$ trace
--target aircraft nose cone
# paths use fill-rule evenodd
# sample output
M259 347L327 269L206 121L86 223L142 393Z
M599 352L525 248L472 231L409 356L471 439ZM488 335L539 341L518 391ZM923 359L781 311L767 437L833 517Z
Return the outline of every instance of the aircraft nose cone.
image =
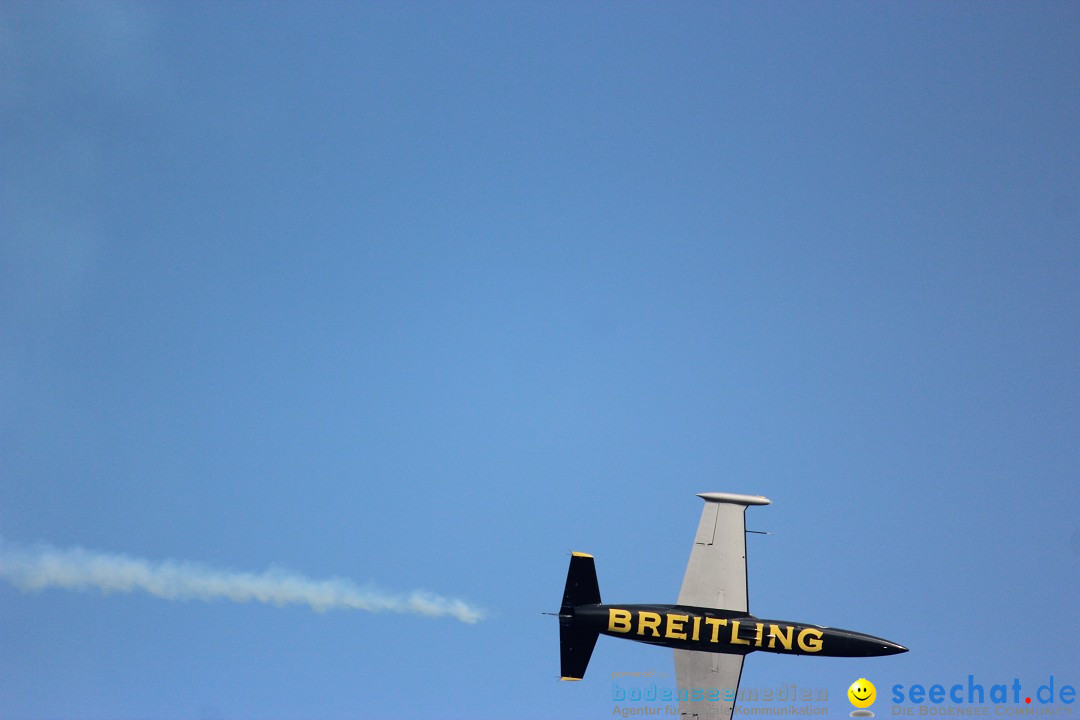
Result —
M908 652L908 648L896 643L884 641L883 654L888 655L898 654Z

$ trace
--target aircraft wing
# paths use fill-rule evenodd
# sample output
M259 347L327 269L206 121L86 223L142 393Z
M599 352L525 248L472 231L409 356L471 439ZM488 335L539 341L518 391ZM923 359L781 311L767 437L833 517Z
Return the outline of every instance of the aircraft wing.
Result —
M747 506L770 504L769 499L759 496L741 495L726 493L704 493L699 495L705 503L677 603L681 605L748 612L745 533L745 510Z
M695 698L695 690L701 689L700 699L679 700L680 717L686 720L731 720L744 659L743 655L685 650L674 650L677 687L681 691L685 690L690 698Z
M678 605L748 612L745 534L745 510L747 506L771 504L765 497L723 493L702 493L705 503L678 600ZM690 699L680 701L680 715L687 720L694 718L728 720L732 717L744 656L736 654L675 650L676 681L680 691L686 690ZM695 699L695 689L701 689L700 699Z

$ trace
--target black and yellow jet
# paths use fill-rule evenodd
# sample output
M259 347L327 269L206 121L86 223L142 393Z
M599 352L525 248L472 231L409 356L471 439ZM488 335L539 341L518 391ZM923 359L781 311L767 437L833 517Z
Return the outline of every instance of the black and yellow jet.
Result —
M573 552L559 614L562 680L582 680L599 634L673 648L681 717L707 717L727 720L731 718L745 654L756 651L803 655L865 657L907 652L907 648L884 639L860 633L811 624L763 619L749 614L746 570L745 511L748 506L771 504L765 497L725 493L702 493L705 504L678 599L675 605L615 605L602 603L592 555Z

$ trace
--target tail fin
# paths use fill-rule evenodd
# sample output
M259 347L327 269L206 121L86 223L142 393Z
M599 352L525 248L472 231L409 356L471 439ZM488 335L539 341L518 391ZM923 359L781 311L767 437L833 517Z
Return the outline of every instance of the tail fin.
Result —
M559 616L560 622L561 676L562 680L579 680L583 678L599 633L595 630L574 626L574 606L599 604L601 601L593 556L575 551L572 555Z
M562 604L562 612L577 605L600 604L601 600L593 556L585 553L573 552L566 582Z

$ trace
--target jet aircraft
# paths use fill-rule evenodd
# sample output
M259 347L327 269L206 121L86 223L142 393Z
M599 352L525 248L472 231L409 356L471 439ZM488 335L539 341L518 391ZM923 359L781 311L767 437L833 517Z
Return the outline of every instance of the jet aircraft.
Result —
M764 619L749 614L746 565L745 512L748 506L772 504L766 497L728 493L703 493L698 496L705 501L677 604L612 604L601 602L593 555L573 551L560 610L561 679L582 680L599 634L673 648L681 718L731 719L745 655L755 651L814 656L860 657L890 655L908 651L904 646L871 635L805 623Z

